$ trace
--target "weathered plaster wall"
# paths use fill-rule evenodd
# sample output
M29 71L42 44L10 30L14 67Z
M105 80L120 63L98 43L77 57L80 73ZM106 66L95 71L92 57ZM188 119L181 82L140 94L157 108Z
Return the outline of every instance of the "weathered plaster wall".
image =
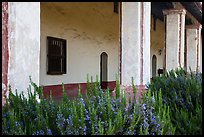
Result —
M94 77L94 80L96 75L100 75L100 54L105 51L108 55L108 81L115 81L115 76L118 72L118 68L119 42L119 15L113 12L113 3L98 2L84 3L75 2L63 3L41 3L41 42L40 65L40 85L54 85L61 84L62 82L66 84L71 83L86 83L86 75L88 74ZM47 71L46 58L47 54L46 47L46 37L48 36L59 37L67 40L67 74L61 75L47 75Z
M201 73L202 71L202 36L201 34L200 43L200 58L199 56L200 62L200 68L199 69Z
M173 14L169 15L166 16L168 16L167 19L167 29L166 36L167 34L166 38L167 36L166 45L166 53L167 51L166 58L166 67L169 71L169 69L174 69L178 67L179 65L179 60L178 62L179 54L178 55L179 47L178 45L179 41L179 15Z
M7 91L7 86L8 78L7 80L8 72L8 3L6 2L2 2L2 104L6 103L5 102L5 95Z
M122 85L126 85L130 86L131 84L131 77L133 77L135 86L140 84L140 39L140 25L139 21L140 17L140 5L133 2L129 3L130 2L123 2L122 5L122 30L121 34L122 40Z
M184 65L184 36L185 18L185 10L165 10L164 13L166 16L166 69L169 70L174 69L180 66L181 67L185 66Z
M179 48L178 50L179 45L178 47L179 39L179 15L171 14L173 15L168 15L167 20L167 24L166 39L167 37L166 44L166 69L173 69L178 67L178 52Z
M165 26L164 22L160 21L162 20L156 19L156 28L154 31L154 23L153 16L151 16L151 41L150 48L151 46L150 53L150 67L151 65L150 70L151 70L150 73L150 77L152 77L152 59L153 55L156 55L157 59L157 70L160 68L163 68L165 59ZM159 50L161 50L161 54L160 56ZM157 71L156 73L158 75Z
M196 25L203 25L201 24L200 24L192 14L188 11L186 11L186 18L190 19L188 18L190 18L193 24ZM199 68L202 72L202 49L201 51L202 47L202 43L201 41L201 45L199 50L200 52L199 51L199 56L200 56L198 61L199 65ZM174 8L179 9L184 9L184 8L180 2L173 2ZM191 62L192 64L194 63L192 62ZM202 40L202 36L201 39Z
M202 37L201 36L201 27L202 27L201 25L199 29L197 29L196 43L197 41L197 68L199 72L200 70L200 66L202 65L201 62L202 64L200 56L201 52L200 51L202 50L201 45L202 47L201 43L202 45L201 41Z
M143 35L143 66L144 64L143 69L143 84L146 84L150 82L150 67L151 69L150 62L151 62L150 59L150 39L151 41L150 37L151 33L150 31L151 25L151 2L142 2L144 6L143 17L144 21L142 22L144 23L143 26L144 27L143 30L144 30Z
M8 43L9 49L9 59L8 78L8 82L11 86L13 90L17 89L19 94L23 90L26 96L27 94L27 88L30 83L29 80L29 76L33 77L32 78L32 81L36 83L38 86L39 82L39 68L40 46L40 3L20 2L10 2L8 6L9 7L8 12L9 17L8 20L8 31L9 39Z
M132 82L131 81L131 77L133 77L135 86L136 85L141 85L146 84L149 82L150 78L150 18L151 20L150 14L151 4L148 2L123 2L122 5L122 36L122 83L120 83L124 86L131 86Z
M189 17L194 25L199 25L197 24L203 25L201 24L200 24L192 14L188 11L186 11L186 18L188 18L189 20ZM200 55L198 62L199 65L197 66L199 66L199 70L202 71L202 42L201 43L199 51L201 51L199 53L199 57ZM178 9L183 9L184 8L181 4L180 2L173 2L175 8ZM189 63L194 64L194 62L191 62ZM202 40L202 36L201 39Z
M189 67L190 67L192 71L196 71L197 57L197 39L196 41L197 33L197 29L188 29L186 30L187 36L187 42L186 40L187 46L187 69L189 72Z
M179 33L180 41L180 63L181 67L184 67L184 44L185 40L184 42L185 38L185 16L187 15L183 14L181 15L180 16L180 33L179 31L180 35ZM186 14L186 11L185 12Z

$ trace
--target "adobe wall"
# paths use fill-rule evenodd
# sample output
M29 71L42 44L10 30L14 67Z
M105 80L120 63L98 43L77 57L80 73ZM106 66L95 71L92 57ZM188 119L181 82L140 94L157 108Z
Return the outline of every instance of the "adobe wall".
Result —
M118 72L119 40L119 15L113 11L113 2L107 3L103 2L81 3L75 2L63 3L41 3L41 38L40 42L41 46L40 55L40 85L55 85L65 83L63 84L76 83L86 83L86 79L87 73L95 79L96 75L100 76L100 54L105 51L108 55L108 81L115 81L115 76ZM67 74L59 75L47 75L47 65L46 37L48 36L59 37L67 40Z

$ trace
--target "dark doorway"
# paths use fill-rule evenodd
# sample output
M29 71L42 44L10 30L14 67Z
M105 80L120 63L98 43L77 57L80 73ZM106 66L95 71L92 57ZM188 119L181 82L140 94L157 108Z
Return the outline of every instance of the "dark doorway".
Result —
M152 77L156 77L157 63L157 59L155 55L153 55L152 60Z
M108 71L107 67L108 69L107 65L108 57L107 53L103 52L102 54L101 52L100 59L100 74L101 88L103 89L107 89L107 83L108 85L107 76L107 71Z

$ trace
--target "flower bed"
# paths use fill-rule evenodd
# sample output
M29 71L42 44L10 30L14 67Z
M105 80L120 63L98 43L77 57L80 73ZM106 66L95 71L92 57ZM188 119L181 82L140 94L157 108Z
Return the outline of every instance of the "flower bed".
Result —
M9 90L9 96L6 101L6 104L2 111L2 134L5 135L48 135L168 135L175 134L175 130L176 131L180 131L177 123L187 120L182 117L188 118L184 110L174 111L177 114L176 119L173 115L172 108L173 100L171 104L164 101L168 99L168 94L163 92L168 89L161 90L163 88L156 89L156 83L149 84L149 90L142 95L142 100L140 99L129 100L128 104L126 101L126 96L120 89L118 81L116 79L116 96L110 96L109 90L104 91L99 89L99 81L94 82L90 82L87 78L87 94L82 96L79 87L78 96L75 100L69 100L63 87L62 93L63 95L62 101L57 103L52 100L52 96L48 99L43 99L42 88L37 86L31 81L28 92L29 96L27 100L23 94L15 95ZM200 117L200 107L195 107L196 120L190 119L191 130L196 123L199 126L202 122L198 121ZM134 96L136 96L136 88L132 84L133 88ZM39 103L36 99L38 94L41 98ZM34 86L34 94L31 93L31 86ZM189 118L195 118L192 112ZM175 123L174 119L179 120ZM176 133L181 134L183 132L176 132ZM180 117L178 113L182 113ZM173 101L178 101L177 99Z
M160 77L156 77L151 83L148 88L154 93L160 91L162 91L163 104L165 104L170 107L170 112L171 120L173 124L176 128L176 130L175 134L190 135L201 135L202 133L202 73L194 72L187 73L181 68L177 68L179 69L169 71L169 72Z

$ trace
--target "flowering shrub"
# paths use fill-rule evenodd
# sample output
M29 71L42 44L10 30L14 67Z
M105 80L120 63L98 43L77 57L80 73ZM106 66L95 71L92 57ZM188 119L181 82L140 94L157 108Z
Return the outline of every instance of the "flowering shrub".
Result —
M163 97L162 103L167 105L170 109L170 114L172 123L173 123L176 128L175 134L180 134L202 134L202 74L197 72L195 73L191 72L189 73L185 72L183 68L177 68L179 69L169 71L169 72L160 77L156 77L150 84L148 88L152 91L152 94L157 92L161 90L162 92L162 99Z
M43 99L42 88L36 86L31 80L31 84L34 88L34 94L31 93L31 86L28 90L29 96L27 100L23 94L15 95L9 89L9 96L6 101L6 104L2 111L3 116L2 119L2 134L17 135L144 135L149 135L174 134L175 128L173 127L170 119L169 108L166 104L162 104L162 99L161 92L155 93L152 97L149 91L143 94L142 100L133 100L126 104L126 96L118 91L116 97L111 97L108 89L104 91L99 88L99 81L94 82L91 78L91 83L87 79L88 85L87 84L88 93L82 96L79 88L78 97L74 100L69 100L66 94L63 85L63 96L62 101L57 104L52 100L52 96L48 99ZM36 99L38 94L40 97L40 103ZM119 89L119 85L117 83L117 90ZM134 93L136 93L135 87L134 89Z

